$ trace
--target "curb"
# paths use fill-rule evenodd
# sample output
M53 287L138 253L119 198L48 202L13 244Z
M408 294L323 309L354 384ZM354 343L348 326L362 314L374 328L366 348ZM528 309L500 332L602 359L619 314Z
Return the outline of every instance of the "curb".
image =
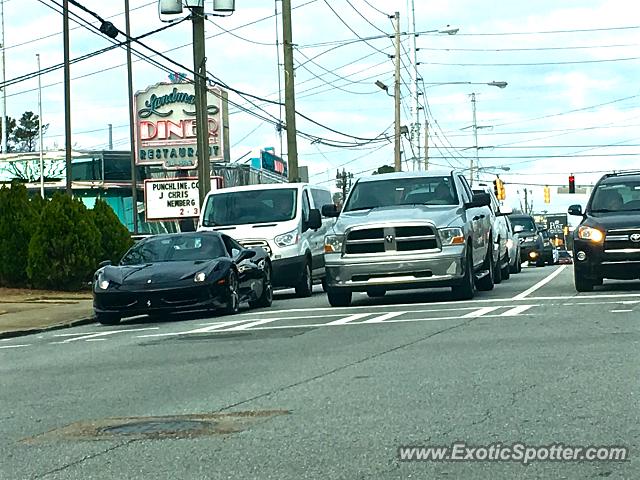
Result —
M4 332L0 332L0 339L12 338L47 332L52 331L79 326L92 324L96 322L95 318L92 315L91 317L87 317L64 324L59 324L47 327L32 329L10 331Z

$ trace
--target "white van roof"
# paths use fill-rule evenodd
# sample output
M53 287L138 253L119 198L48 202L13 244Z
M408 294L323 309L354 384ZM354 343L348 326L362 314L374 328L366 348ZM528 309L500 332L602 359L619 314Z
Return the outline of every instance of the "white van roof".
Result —
M305 186L330 191L328 187L319 185L315 185L307 183L274 183L272 184L257 184L224 188L210 191L209 194L214 195L218 193L222 193L244 191L266 190L275 189L290 188L301 189Z

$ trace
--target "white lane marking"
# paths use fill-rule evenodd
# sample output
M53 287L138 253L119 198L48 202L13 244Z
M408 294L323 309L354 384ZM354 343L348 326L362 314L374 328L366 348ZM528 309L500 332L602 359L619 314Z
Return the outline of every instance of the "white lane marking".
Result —
M403 311L399 311L401 312L391 312L381 315L375 317L360 323L366 323L364 324L373 323L381 323L392 318L400 316L405 314L409 312Z
M493 306L491 307L483 307L474 311L468 313L462 316L461 318L476 318L485 315L503 307L497 306Z
M364 313L360 314L354 314L322 325L329 325L327 326L336 325L343 325L360 319L368 316L372 314L369 313Z
M128 332L139 331L158 330L160 327L148 327L144 328L121 330L117 330L90 334L72 338L68 338L60 342L51 342L57 344L65 344L77 341L90 339L122 333Z
M563 271L564 271L567 265L563 265L558 268L550 275L542 280L523 292L513 297L513 300L521 300L525 298L529 295L542 287L551 281L556 277Z
M289 320L312 319L324 318L333 317L344 317L344 313L340 314L323 314L319 315L297 316L278 317L272 318L267 319L273 321ZM200 326L205 326L220 325L220 321L215 323L207 323L197 324ZM254 321L250 318L247 318L241 321ZM264 313L269 314L272 312L263 312Z
M609 311L612 313L624 313L633 312L633 310L629 309L623 309L619 310L613 310Z
M0 346L0 349L8 349L17 348L28 347L32 345L30 344L21 344L19 345L14 345Z
M282 319L276 318L266 319L258 320L233 327L218 331L223 331L227 332L232 331L240 331L248 329L257 326L277 321Z
M239 320L235 321L231 321L221 322L202 328L185 331L166 333L154 334L142 335L138 335L137 338L148 338L157 337L176 336L193 334L206 333L219 330L228 327L234 326L247 321L248 320Z
M516 316L528 310L533 307L535 306L533 305L521 305L512 308L501 314L501 316Z
M85 340L87 342L96 342L105 341L108 339L102 338L94 338Z

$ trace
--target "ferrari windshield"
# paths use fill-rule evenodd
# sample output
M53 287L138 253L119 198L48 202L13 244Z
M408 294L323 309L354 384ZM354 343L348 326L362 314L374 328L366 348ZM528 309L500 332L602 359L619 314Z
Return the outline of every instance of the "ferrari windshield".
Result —
M224 226L248 224L281 222L291 220L296 217L297 201L297 189L289 188L276 189L247 190L223 193L217 193L209 197L206 204L203 220L203 226L209 227L216 226Z
M121 261L121 265L137 265L151 263L177 261L200 261L218 258L225 255L224 245L218 237L208 234L178 234L174 235L153 237L141 241L132 247L125 255Z
M401 205L456 205L458 200L451 176L435 176L433 177L403 178L396 178L388 180L357 182L345 206L344 211L364 210L374 208Z
M599 186L594 194L590 208L591 212L613 212L636 211L640 210L640 182L636 181L621 181L616 179L606 181Z

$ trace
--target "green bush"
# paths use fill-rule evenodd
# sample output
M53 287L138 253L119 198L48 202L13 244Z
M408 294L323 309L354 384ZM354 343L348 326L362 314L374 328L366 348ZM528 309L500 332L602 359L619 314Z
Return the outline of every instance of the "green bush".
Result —
M100 250L98 254L99 261L107 260L111 260L114 264L118 263L126 251L130 248L133 243L131 236L128 230L121 222L111 207L104 201L98 198L92 211L92 217L94 223L101 235Z
M33 287L66 290L76 290L81 288L84 283L91 280L93 272L97 269L98 257L100 250L100 233L92 220L91 215L80 200L74 199L63 193L56 193L50 201L46 203L29 245L27 272Z
M27 270L27 263L29 243L37 218L30 203L26 187L21 183L13 182L11 188L3 187L0 191L0 240L0 285L6 286L21 287L26 285L28 281Z

